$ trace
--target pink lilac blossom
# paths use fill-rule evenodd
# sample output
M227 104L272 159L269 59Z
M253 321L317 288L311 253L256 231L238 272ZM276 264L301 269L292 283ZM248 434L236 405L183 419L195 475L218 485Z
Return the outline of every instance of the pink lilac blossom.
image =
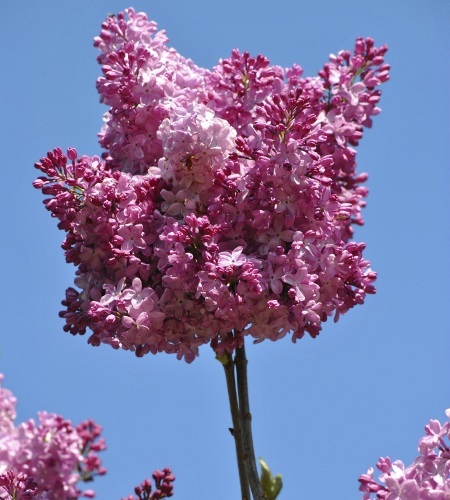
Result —
M176 480L170 468L165 468L162 470L155 470L152 475L155 485L154 492L152 486L150 479L146 479L139 485L135 487L135 492L136 496L131 495L127 497L122 498L122 500L161 500L173 496L173 482Z
M431 420L425 428L425 436L420 439L418 449L420 454L408 468L399 460L392 462L389 457L380 458L376 466L381 473L377 482L374 478L374 470L371 466L366 473L360 476L360 491L364 493L362 500L374 498L386 500L445 500L450 498L450 449L449 445L450 433L450 409L446 409L446 414L448 421L442 424L437 420Z
M15 475L13 471L9 471L6 473L0 475L0 494L1 498L5 498L8 500L25 500L29 498L34 498L43 500L45 498L45 494L39 493L36 482L26 474L22 473Z
M96 494L90 489L82 491L77 484L82 481L92 481L95 476L105 474L106 470L102 466L98 453L106 448L104 439L99 437L101 433L101 427L91 420L84 421L76 427L69 421L58 415L45 412L38 413L38 423L31 419L16 426L14 425L16 400L10 391L0 387L0 499L36 497L41 500L67 500L81 497L94 498ZM0 373L0 381L4 378Z
M33 184L47 196L43 203L67 235L62 245L68 262L76 266L75 288L68 288L60 315L65 321L65 330L75 335L92 330L88 342L94 346L105 344L135 352L137 356L167 352L191 362L198 354L200 345L209 343L217 353L232 352L248 335L258 342L268 339L275 341L291 332L294 343L306 333L316 338L329 316L336 320L374 291L376 275L363 255L365 244L352 241L354 225L363 225L361 210L365 206L367 174L356 173L356 146L378 112L379 85L388 80L389 66L383 62L387 46L376 47L371 38L358 38L353 54L344 50L333 56L316 77L304 77L298 64L286 70L270 64L266 57L235 51L211 70L201 69L167 45L167 37L145 14L130 10L107 18L95 40L103 73L96 84L102 101L110 107L98 139L105 151L102 157L79 156L72 147L65 154L57 148L35 165L43 174Z

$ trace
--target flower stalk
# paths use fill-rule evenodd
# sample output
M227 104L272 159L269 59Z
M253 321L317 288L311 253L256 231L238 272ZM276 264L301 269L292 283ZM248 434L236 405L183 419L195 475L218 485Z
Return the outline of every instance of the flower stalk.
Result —
M235 441L236 455L239 474L242 500L250 500L250 492L246 469L244 462L244 446L242 440L242 434L238 398L236 388L236 384L233 359L231 355L227 353L224 360L221 359L225 372L230 408L232 419L233 427L230 431Z
M255 456L251 423L252 417L250 410L248 387L247 367L248 363L245 351L245 345L243 342L242 346L237 348L235 359L238 394L240 419L241 423L242 439L245 457L245 465L250 486L254 499L266 500L267 498L262 489L257 470Z
M263 491L258 475L254 450L252 430L251 424L252 418L250 410L248 387L247 366L248 363L245 352L245 346L243 343L242 346L237 348L235 358L228 353L222 361L225 371L230 407L233 425L232 434L235 440L236 453L241 487L242 500L250 500L250 490L254 500L267 500L267 497Z

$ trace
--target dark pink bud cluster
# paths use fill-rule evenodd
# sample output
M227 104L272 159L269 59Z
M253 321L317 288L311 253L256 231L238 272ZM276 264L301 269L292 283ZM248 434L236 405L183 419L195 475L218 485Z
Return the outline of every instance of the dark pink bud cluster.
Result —
M366 474L361 475L359 479L361 492L365 492L362 499L367 500L374 498L389 500L419 500L426 499L445 500L450 498L450 408L446 412L448 421L442 424L437 420L431 420L425 428L425 436L420 439L418 450L420 454L409 467L405 467L402 461L398 460L391 462L390 457L380 458L376 466L381 473L377 482L374 478L374 468L369 468Z
M96 475L104 475L107 469L103 467L98 453L106 449L106 444L105 439L100 437L103 428L91 419L82 422L76 427L76 431L82 440L82 448L81 453L83 458L78 465L78 471L80 475L80 480L85 482L92 481Z
M172 473L171 469L165 467L162 471L158 470L155 470L152 475L155 485L154 491L150 479L146 479L139 485L135 487L135 492L136 496L131 495L122 499L123 500L159 500L173 496L173 484L175 477Z
M362 184L368 175L356 173L355 147L378 110L380 94L377 86L388 79L388 66L383 63L386 47L376 48L370 38L357 40L353 54L344 51L332 57L317 77L305 78L297 64L286 70L270 64L266 57L235 51L210 71L198 67L167 45L167 38L145 14L130 10L107 19L94 43L102 52L99 58L103 73L97 84L102 101L109 105L99 143L106 149L103 158L78 156L75 150L53 150L35 166L44 174L33 184L49 197L43 202L67 234L63 244L67 261L77 266L75 288L68 288L61 313L71 334L84 334L89 327L92 332L88 343L130 350L138 354L166 352L190 362L198 355L199 346L209 343L217 352L233 352L247 334L257 341L280 339L291 331L294 342L306 333L316 337L329 316L336 318L358 304L363 304L366 293L373 293L376 276L363 256L364 244L352 242L353 224L363 224L361 213L368 190Z
M101 428L91 420L85 421L76 427L68 420L59 415L43 412L38 413L38 423L31 419L17 426L14 424L16 400L10 392L0 386L0 499L23 499L33 497L44 500L68 500L81 497L90 498L96 497L92 489L81 491L77 485L81 482L90 481L97 475L103 475L106 471L101 465L98 453L106 448L104 441L100 436ZM0 381L4 378L0 373Z
M36 481L26 474L21 472L16 475L11 469L5 473L0 475L0 498L10 500L25 500L31 498L39 498L39 492Z

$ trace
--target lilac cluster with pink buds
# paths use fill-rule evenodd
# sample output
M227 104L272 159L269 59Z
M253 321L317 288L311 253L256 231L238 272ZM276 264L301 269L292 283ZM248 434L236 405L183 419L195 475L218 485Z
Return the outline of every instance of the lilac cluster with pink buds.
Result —
M43 498L44 496L39 493L36 481L24 473L18 473L16 477L15 473L11 469L5 473L0 475L0 498L8 500L25 500L29 498Z
M420 439L418 449L420 454L408 468L399 460L392 462L389 457L380 458L376 466L381 473L378 483L374 478L374 468L369 468L366 474L361 475L359 480L361 484L360 491L364 492L363 500L374 498L386 500L445 500L450 498L450 408L445 413L449 420L442 425L438 420L431 420L425 428L425 436Z
M58 415L45 412L38 413L38 423L31 419L17 426L14 425L16 400L10 391L0 386L0 499L12 499L16 500L34 497L41 500L72 500L80 497L94 498L95 494L92 489L81 491L77 484L82 481L91 481L95 476L105 474L106 470L102 466L98 453L106 448L104 439L99 437L101 433L101 427L91 420L83 422L75 428L71 422ZM4 378L0 373L0 381Z
M146 15L129 9L104 21L100 36L95 39L103 74L97 84L102 101L109 106L99 138L104 158L79 156L74 149L52 151L35 166L44 174L33 184L49 197L43 202L67 235L63 243L67 261L77 266L75 287L67 290L62 313L68 333L82 334L91 329L90 345L104 343L142 355L161 352L173 353L191 363L198 354L199 346L209 343L218 354L232 353L248 334L257 342L280 339L291 331L294 342L306 333L315 338L330 315L336 320L374 291L376 275L363 255L364 244L351 241L354 224L363 224L361 212L368 189L362 185L368 176L356 173L355 147L379 110L379 85L388 80L389 66L383 62L387 47L376 47L372 39L357 39L353 53L344 51L332 56L317 77L302 77L302 69L296 65L286 70L273 65L262 55L254 57L236 50L210 71L198 67L167 45L167 38Z
M122 499L123 500L161 500L173 496L173 483L175 478L170 468L165 468L162 470L155 470L152 475L155 485L154 491L152 491L152 484L150 480L146 479L139 485L135 487L135 492L136 496L131 495Z

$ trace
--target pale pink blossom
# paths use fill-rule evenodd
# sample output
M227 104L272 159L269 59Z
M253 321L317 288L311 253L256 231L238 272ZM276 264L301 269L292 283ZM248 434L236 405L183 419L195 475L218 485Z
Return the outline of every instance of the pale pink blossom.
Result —
M11 392L0 387L0 499L8 500L12 498L23 499L33 497L40 500L72 500L80 497L93 498L95 495L92 489L83 491L78 488L81 481L91 481L95 476L105 474L105 470L97 453L105 449L105 442L100 436L102 429L92 420L85 421L76 427L68 420L59 415L39 411L37 422L31 419L16 426L14 422L15 414L14 408L16 401ZM4 378L0 373L0 381Z
M436 420L431 420L425 428L426 435L420 439L418 449L419 455L408 468L399 460L392 462L388 457L379 459L377 467L382 473L379 477L378 483L373 477L374 471L371 467L367 472L359 477L360 491L364 492L363 499L367 500L373 498L392 500L419 500L426 499L445 500L450 497L450 449L449 445L450 429L450 410L445 410L448 420L443 424Z

